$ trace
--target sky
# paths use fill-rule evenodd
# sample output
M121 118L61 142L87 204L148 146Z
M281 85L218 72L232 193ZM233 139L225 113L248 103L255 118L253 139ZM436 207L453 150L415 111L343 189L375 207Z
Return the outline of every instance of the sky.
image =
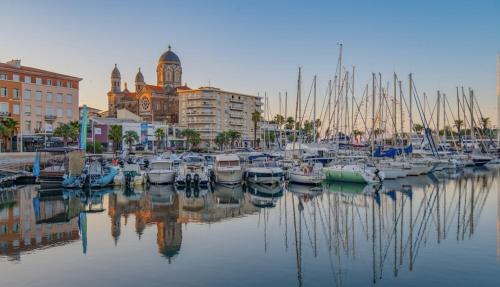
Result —
M131 90L139 66L148 84L156 84L156 67L159 56L171 45L173 50L181 59L183 70L183 81L193 88L210 85L226 90L254 95L268 93L272 113L278 112L278 93L288 92L288 110L290 115L295 102L298 66L303 68L303 94L307 94L314 75L318 77L318 106L322 101L328 80L333 78L338 60L338 43L344 43L344 66L349 69L355 66L355 89L357 97L361 97L365 85L371 82L371 73L382 73L385 84L395 71L405 84L411 71L419 93L426 92L430 101L435 101L437 90L452 97L454 102L456 85L474 89L483 113L496 122L495 59L500 43L500 1L368 1L226 1L222 0L188 1L20 1L0 0L2 39L0 43L0 62L21 58L23 65L40 68L84 78L80 86L80 103L103 109L107 107L106 93L110 90L110 74L116 62L123 78Z

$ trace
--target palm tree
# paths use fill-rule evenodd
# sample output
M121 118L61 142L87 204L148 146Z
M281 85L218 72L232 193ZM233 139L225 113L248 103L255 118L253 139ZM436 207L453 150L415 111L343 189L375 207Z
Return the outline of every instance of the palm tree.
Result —
M234 148L234 142L241 138L241 133L237 131L233 130L228 130L227 132L227 136L230 141L231 147L232 148Z
M490 122L490 118L488 117L481 117L481 119L480 120L483 131L484 132L486 132L488 129Z
M420 124L414 124L413 129L419 134L424 130L424 126Z
M112 125L110 130L108 134L108 138L112 141L113 145L113 152L117 152L116 151L119 147L119 145L121 142L123 138L122 130L122 126L120 125Z
M181 136L185 137L187 142L191 144L191 145L190 149L195 146L199 144L201 141L200 133L196 130L192 129L185 129L181 132Z
M455 126L460 133L461 128L463 124L463 120L455 120L454 123Z
M224 147L228 142L228 136L227 132L222 132L218 134L215 139L215 143L220 146L220 148L222 151Z
M67 146L69 140L73 140L78 137L78 132L79 134L78 128L77 128L69 123L67 124L63 124L59 126L55 129L53 134L59 137L62 137L63 139L64 146Z
M155 131L155 135L157 143L157 148L160 149L162 141L165 136L165 131L162 129L161 128L157 128Z
M127 145L130 153L132 150L132 145L137 141L139 141L139 137L137 133L134 131L126 131L123 137L123 139Z
M288 117L285 122L286 122L285 124L285 128L289 130L292 130L294 128L295 120L293 117Z
M0 134L3 139L4 149L7 150L11 151L12 149L12 137L17 131L17 126L18 122L17 121L7 117L0 120Z
M275 114L273 121L274 119L274 121L277 125L280 130L281 128L285 122L285 119L283 115L277 114L276 116Z
M258 111L256 111L251 114L251 120L253 121L254 125L254 148L256 147L257 143L257 125L261 120L261 113Z

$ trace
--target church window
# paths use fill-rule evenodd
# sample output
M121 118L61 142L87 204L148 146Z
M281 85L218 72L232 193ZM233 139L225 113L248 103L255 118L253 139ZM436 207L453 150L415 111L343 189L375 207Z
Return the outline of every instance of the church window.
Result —
M167 81L171 81L172 79L171 80L172 75L171 77L171 72L169 71L167 71Z

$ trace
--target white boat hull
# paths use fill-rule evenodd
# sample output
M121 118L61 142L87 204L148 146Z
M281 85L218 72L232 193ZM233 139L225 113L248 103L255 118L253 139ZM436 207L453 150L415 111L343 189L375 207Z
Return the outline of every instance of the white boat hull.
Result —
M149 172L148 173L148 181L153 184L164 184L173 183L175 178L175 172L172 170L153 170Z

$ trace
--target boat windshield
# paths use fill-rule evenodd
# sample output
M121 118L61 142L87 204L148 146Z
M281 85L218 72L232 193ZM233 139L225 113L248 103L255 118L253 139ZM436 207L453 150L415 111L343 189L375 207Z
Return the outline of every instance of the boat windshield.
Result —
M151 165L151 169L170 169L172 165L172 163L170 162L153 162Z
M236 160L233 160L229 161L219 161L218 164L219 167L230 167L239 166L240 162Z

